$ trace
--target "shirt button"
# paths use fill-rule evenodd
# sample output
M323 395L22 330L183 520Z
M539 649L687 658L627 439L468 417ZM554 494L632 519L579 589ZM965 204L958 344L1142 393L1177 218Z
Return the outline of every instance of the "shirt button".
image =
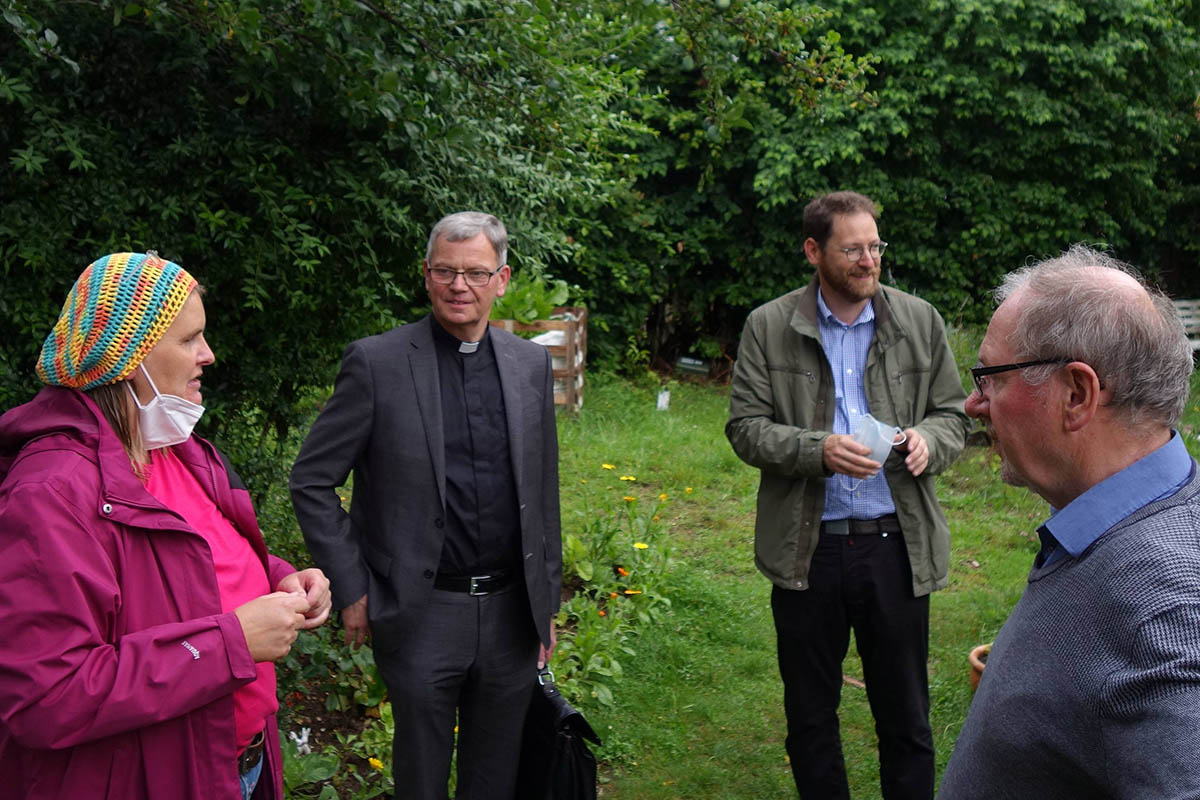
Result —
M442 518L437 518L433 521L436 528L441 529L444 527L444 522Z
M103 514L107 515L111 514L112 510L111 504L105 503L102 507Z
M427 569L423 573L423 577L426 579L430 579L434 578L435 574L433 570Z

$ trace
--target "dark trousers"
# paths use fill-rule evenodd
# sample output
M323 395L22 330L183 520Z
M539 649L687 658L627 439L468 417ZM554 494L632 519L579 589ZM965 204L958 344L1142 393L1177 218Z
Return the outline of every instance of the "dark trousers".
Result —
M456 722L458 726L457 800L513 800L522 729L535 680L538 641L522 586L482 596L435 590L420 624L410 639L392 651L374 653L390 696L395 722L393 765L396 797L417 800L446 800Z
M771 601L777 634L778 656L784 687L787 730L786 746L797 788L803 800L848 799L849 795L837 713L843 676L842 667L853 628L864 671L864 681L878 736L882 795L885 800L929 799L933 797L934 755L930 725L927 671L929 597L914 598L906 549L902 535L821 535L810 569L808 591L791 591L774 587Z

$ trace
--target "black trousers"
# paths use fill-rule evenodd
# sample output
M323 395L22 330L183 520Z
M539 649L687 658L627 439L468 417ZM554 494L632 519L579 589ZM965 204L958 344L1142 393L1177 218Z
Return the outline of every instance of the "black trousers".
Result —
M483 596L435 590L419 625L410 640L392 651L375 651L375 658L390 695L395 723L393 766L396 797L417 800L446 800L457 720L457 800L513 800L523 725L535 682L538 640L522 584Z
M842 663L848 651L850 630L854 631L878 738L882 795L885 800L930 800L933 796L935 763L930 725L927 669L929 597L913 598L911 572L902 534L846 535L822 534L811 564L808 591L773 590L771 600L777 635L779 665L783 682L788 730L786 746L798 792L804 800L849 799L837 711L842 683Z

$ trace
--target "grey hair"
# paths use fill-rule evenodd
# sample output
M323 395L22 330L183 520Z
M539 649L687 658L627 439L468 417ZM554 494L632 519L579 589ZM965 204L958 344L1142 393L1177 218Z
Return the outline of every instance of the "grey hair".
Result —
M464 211L446 215L436 223L431 231L427 244L426 261L431 258L436 240L440 237L449 242L458 242L471 239L481 233L485 235L498 257L497 267L506 264L508 244L506 228L498 218L492 215L475 211Z
M1186 405L1193 366L1191 348L1175 307L1166 295L1149 285L1132 266L1078 243L1060 256L1024 267L1007 275L995 292L998 304L1021 293L1018 319L1009 340L1017 360L1070 359L1090 364L1104 387L1113 393L1108 406L1122 414L1133 428L1147 424L1177 428ZM1059 367L1047 365L1025 369L1023 378L1032 385L1042 385ZM1106 269L1132 277L1145 293L1100 279Z

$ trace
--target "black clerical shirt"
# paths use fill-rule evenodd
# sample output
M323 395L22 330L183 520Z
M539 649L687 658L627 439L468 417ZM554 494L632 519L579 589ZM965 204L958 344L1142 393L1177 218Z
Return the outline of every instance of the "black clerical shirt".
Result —
M470 349L432 319L443 416L446 480L446 527L439 574L450 576L488 575L502 569L516 569L520 563L520 536L515 484L512 473L505 408L494 351L487 333L474 352L461 352Z

